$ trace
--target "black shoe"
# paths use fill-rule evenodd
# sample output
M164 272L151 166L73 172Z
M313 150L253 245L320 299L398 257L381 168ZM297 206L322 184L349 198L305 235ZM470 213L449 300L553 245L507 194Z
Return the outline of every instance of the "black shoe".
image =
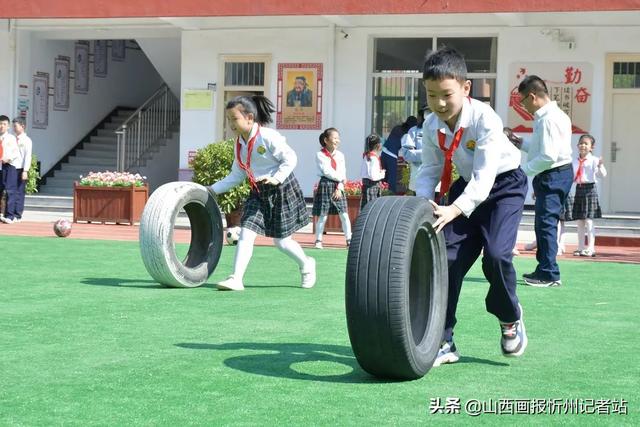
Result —
M524 281L525 285L536 287L558 287L562 285L561 279L556 280L552 280L540 279L533 277L525 277Z
M531 272L533 273L526 273L521 276L526 280L529 279L535 279L535 272Z

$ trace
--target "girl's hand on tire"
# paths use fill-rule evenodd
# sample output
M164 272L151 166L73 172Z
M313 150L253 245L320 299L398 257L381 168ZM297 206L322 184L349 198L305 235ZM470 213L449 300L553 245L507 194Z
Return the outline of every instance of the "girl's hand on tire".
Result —
M438 218L433 224L436 233L440 232L444 227L447 224L452 221L462 213L460 209L456 205L441 206L436 203L432 200L429 200L432 206L434 211L434 215Z

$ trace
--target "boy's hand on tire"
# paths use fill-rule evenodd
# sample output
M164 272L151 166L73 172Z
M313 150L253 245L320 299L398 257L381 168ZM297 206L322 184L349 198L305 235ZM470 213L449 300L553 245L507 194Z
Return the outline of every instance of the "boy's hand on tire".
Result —
M462 213L460 209L456 205L441 206L436 203L432 200L428 200L432 206L434 211L434 215L438 218L433 224L436 233L440 232L444 227L447 224L452 221Z

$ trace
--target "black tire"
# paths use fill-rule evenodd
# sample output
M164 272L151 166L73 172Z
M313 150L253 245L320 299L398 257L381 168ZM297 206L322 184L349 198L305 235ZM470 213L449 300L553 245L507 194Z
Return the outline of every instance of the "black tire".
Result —
M189 182L172 182L159 187L150 197L144 209L141 219L139 237L142 260L149 274L158 282L166 286L188 288L197 287L205 283L216 267L221 254L223 241L222 215L211 193L203 186ZM177 215L182 207L186 211L191 225L191 243L185 258L182 262L177 258L173 238L173 231Z
M432 366L441 343L446 313L448 289L448 273L445 242L442 233L436 235L432 225L434 219L432 206L425 199L414 197L386 196L369 203L360 214L355 224L347 261L346 284L346 312L348 331L353 351L359 364L364 370L377 377L408 380L420 378L425 375Z

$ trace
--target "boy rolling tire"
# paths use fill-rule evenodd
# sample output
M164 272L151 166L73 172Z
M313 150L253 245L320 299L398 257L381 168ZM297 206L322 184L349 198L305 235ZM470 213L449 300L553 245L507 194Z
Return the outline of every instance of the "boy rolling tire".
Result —
M346 278L346 311L348 331L353 351L361 367L374 376L386 378L410 380L424 376L433 365L441 342L447 306L448 283L446 249L442 234L437 235L431 225L434 221L433 210L426 199L411 197L387 196L375 200L367 205L356 221L348 256Z
M144 209L141 220L139 236L142 260L149 274L160 284L171 287L191 288L201 286L215 270L222 250L223 238L222 215L211 193L203 186L189 182L172 182L159 187L150 197ZM181 261L177 258L173 239L173 231L177 214L182 207L187 212L191 226L191 242L185 259Z

